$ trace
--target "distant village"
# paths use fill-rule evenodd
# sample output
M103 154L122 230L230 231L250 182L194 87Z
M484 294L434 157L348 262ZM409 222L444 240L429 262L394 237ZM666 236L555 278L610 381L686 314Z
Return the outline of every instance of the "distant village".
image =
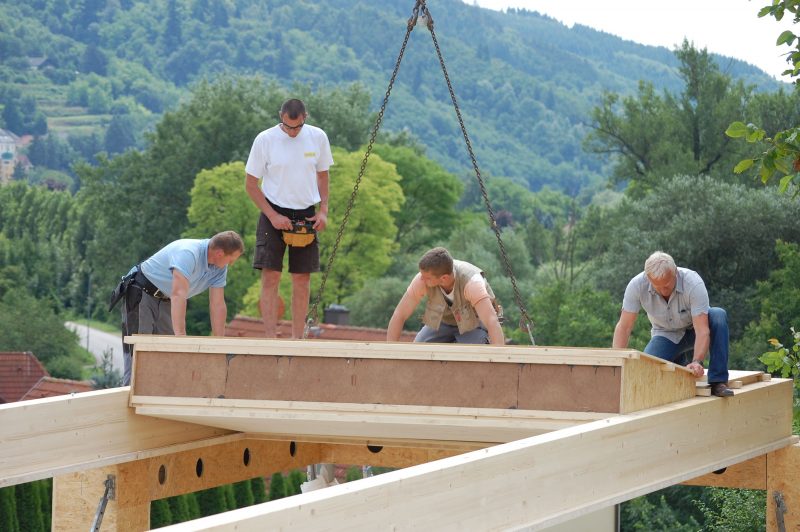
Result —
M33 135L25 135L19 136L8 130L0 129L0 184L8 184L12 179L15 172L26 174L31 169L32 165L27 156L21 151L25 148L33 141Z

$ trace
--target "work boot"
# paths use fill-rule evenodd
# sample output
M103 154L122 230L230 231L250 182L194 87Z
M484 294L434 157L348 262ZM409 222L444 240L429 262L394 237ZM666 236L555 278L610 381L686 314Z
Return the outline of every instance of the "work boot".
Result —
M733 396L734 392L729 388L727 387L726 383L722 382L718 382L716 383L711 383L710 386L711 390L711 394L718 397L726 397Z

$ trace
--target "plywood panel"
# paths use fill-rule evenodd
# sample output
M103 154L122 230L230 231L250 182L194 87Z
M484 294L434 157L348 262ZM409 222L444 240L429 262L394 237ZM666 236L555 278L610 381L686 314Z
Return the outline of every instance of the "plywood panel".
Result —
M693 397L696 395L695 379L691 373L684 368L665 361L644 355L638 359L624 360L620 412L629 413Z
M618 413L622 374L621 368L613 366L595 366L552 364L525 364L520 367L519 384L519 402L514 407L525 410L541 410Z

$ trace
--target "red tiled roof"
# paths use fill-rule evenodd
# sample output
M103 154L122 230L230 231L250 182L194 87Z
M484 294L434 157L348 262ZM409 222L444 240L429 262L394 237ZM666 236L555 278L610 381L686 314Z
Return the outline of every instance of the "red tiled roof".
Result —
M59 379L47 376L41 378L20 400L36 399L90 391L94 390L92 383L88 381L79 381L67 379Z
M372 328L322 323L308 331L310 338L325 340L348 340L377 342L386 340L386 329ZM263 322L260 319L238 315L226 327L224 336L241 337L264 337ZM291 338L291 322L287 320L278 320L278 338ZM416 332L402 331L400 342L412 342L416 336Z
M0 403L6 403L18 401L35 385L44 377L49 377L49 374L36 357L30 352L0 352Z

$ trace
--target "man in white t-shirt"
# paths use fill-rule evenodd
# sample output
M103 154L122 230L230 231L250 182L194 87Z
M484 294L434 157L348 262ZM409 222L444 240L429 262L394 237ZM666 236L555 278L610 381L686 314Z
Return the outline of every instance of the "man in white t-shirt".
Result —
M255 139L247 161L245 186L248 194L260 211L253 267L261 270L262 290L259 304L267 337L275 337L280 303L278 292L286 247L289 247L289 271L292 276L292 338L302 338L309 301L310 273L320 271L318 241L316 236L294 240L292 231L313 229L313 233L325 229L328 215L329 168L333 163L329 141L323 130L305 123L307 114L304 103L296 98L283 102L279 113L280 123L260 133ZM319 212L314 208L319 203Z
M424 326L416 336L415 342L459 343L505 345L505 340L498 316L499 307L492 290L479 268L467 262L454 260L445 248L438 247L425 252L418 265L420 271L413 279L394 311L387 330L387 341L398 341L404 325L423 298L427 296L426 308L423 317Z

